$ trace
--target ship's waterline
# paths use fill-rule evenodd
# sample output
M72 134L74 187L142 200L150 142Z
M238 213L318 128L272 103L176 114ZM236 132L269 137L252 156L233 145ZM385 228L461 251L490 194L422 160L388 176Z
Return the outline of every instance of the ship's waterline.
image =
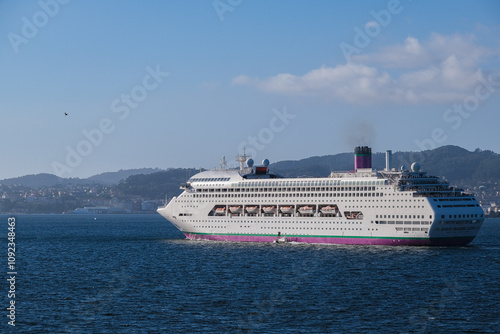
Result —
M352 237L330 236L307 236L285 235L286 242L310 243L325 244L347 244L370 245L389 245L412 246L443 246L464 245L470 243L475 237L440 238L402 238L396 239L389 237L385 238L381 237ZM185 233L186 238L193 240L229 241L236 242L274 242L278 239L276 235L235 235L191 233Z
M411 169L391 169L391 151L387 151L386 168L382 171L374 171L371 167L371 148L358 146L355 150L355 170L348 172L333 172L326 178L284 178L270 171L267 158L261 166L254 166L254 161L244 156L237 159L241 164L239 171L225 169L202 172L193 176L183 187L184 193L171 199L167 205L158 209L159 213L171 222L190 239L256 242L292 242L379 245L464 245L470 243L477 234L484 220L484 213L474 196L452 187L440 178L421 171L418 163L412 164Z

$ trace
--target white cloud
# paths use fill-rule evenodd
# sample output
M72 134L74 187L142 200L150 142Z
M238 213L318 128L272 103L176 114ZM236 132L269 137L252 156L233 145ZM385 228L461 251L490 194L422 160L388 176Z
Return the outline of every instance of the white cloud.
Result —
M430 62L432 57L428 50L415 38L411 37L408 37L403 44L394 45L385 47L379 51L371 54L357 55L352 56L352 61L357 62L371 64L379 64L382 66L389 68L414 68Z
M462 35L444 36L433 33L427 41L421 42L413 37L409 37L401 44L386 47L371 54L353 56L351 62L333 67L324 66L313 70L301 76L285 73L264 79L254 78L242 75L234 78L232 83L236 85L253 86L265 92L318 97L333 101L341 101L356 104L383 103L447 103L457 101L474 92L474 88L483 74L480 67L480 62L494 54L490 49L476 44L473 35Z

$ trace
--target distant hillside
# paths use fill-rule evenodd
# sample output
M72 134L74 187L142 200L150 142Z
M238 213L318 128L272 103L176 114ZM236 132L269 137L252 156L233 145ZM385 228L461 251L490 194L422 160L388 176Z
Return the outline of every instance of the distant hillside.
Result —
M443 176L452 183L466 183L493 180L500 181L500 155L490 151L482 151L478 149L471 152L457 146L449 145L421 152L393 152L392 167L398 168L403 165L407 168L415 161L419 162L423 170L428 171L431 175ZM354 169L354 153L341 153L341 154L307 158L296 161L283 161L269 165L272 170L286 177L311 176L326 176L332 171L346 171ZM385 168L385 152L383 153L373 153L372 158L373 168L380 170Z
M143 168L141 169L136 169L120 170L116 172L108 172L92 176L86 179L87 180L95 183L106 184L110 185L113 184L117 184L121 181L124 180L130 176L135 175L143 174L145 175L162 171L158 168Z
M120 197L131 197L138 196L150 199L160 199L166 196L170 198L178 195L182 192L179 188L182 184L186 183L190 177L199 172L199 169L180 169L170 169L166 171L162 171L145 175L143 174L130 176L119 183L116 189Z
M437 148L433 150L424 151L420 153L398 152L393 161L401 163L405 161L410 161L410 157L415 157L419 162L423 168L433 175L444 176L451 182L468 183L482 181L500 180L500 155L491 151L484 151L477 149L471 152L457 146L450 145Z
M332 171L346 171L354 169L353 162L353 154L349 153L342 153L340 154L323 156L319 157L317 156L294 161L291 160L278 162L271 164L269 168L274 171L286 177L296 177L305 176L309 177L318 176L327 176Z
M42 173L7 179L0 180L0 184L9 186L16 185L30 188L49 187L57 185L67 185L69 184L74 185L91 184L114 185L118 184L121 181L132 175L143 174L149 174L161 171L159 168L144 168L138 169L120 170L116 172L108 172L96 175L85 179L77 178L62 178L52 174Z
M13 178L2 180L1 179L0 184L10 186L16 185L31 188L38 188L44 186L54 186L60 184L79 184L85 181L81 179L75 178L64 179L54 175L45 173L36 174Z

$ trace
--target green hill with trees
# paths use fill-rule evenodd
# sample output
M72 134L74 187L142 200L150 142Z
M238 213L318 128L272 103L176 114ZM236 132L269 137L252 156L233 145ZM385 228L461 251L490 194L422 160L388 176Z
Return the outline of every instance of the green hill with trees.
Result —
M477 149L471 152L457 146L450 145L422 152L393 152L392 159L392 168L398 169L402 166L409 168L412 162L419 162L422 169L433 175L443 176L452 183L472 183L492 181L500 181L500 155L491 151L484 151ZM306 176L313 177L326 176L332 171L348 171L354 169L354 153L343 153L342 154L313 157L295 161L283 161L269 165L272 170L286 177L293 177ZM378 170L385 169L385 152L372 154L372 160L373 168Z
M197 169L170 169L166 171L162 171L149 174L145 174L133 175L121 181L116 187L117 195L123 198L132 197L141 197L147 199L159 199L176 196L181 193L180 186L185 183L193 175L200 171Z

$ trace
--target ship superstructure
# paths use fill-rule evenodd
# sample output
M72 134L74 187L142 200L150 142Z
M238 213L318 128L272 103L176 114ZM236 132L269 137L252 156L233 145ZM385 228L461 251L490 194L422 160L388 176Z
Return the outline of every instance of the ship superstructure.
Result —
M191 177L183 187L183 194L171 199L167 205L158 209L159 213L173 224L189 239L264 242L287 241L313 243L394 245L465 245L472 241L477 234L484 220L484 212L473 195L451 186L439 177L427 175L416 162L409 169L391 170L391 151L386 151L386 168L382 171L373 171L371 164L371 148L358 146L355 150L355 170L347 172L333 172L326 178L284 178L269 170L269 162L266 158L260 166L254 166L253 160L246 157L238 157L237 161L242 162L239 170L226 169L201 172Z

